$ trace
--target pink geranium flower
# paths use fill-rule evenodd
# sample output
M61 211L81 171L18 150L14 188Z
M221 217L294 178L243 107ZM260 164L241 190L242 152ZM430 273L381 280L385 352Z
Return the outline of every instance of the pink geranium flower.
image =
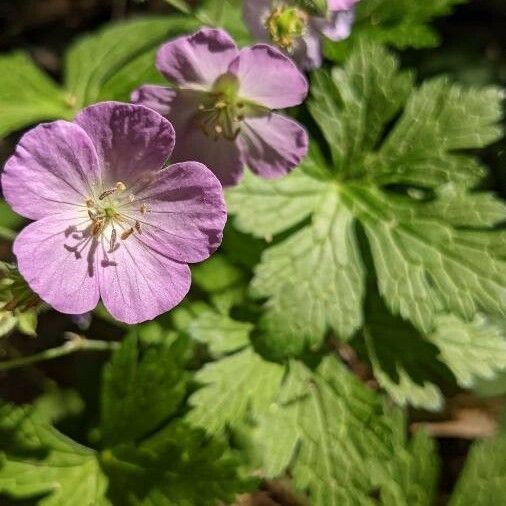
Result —
M20 272L34 291L45 301L62 313L79 314L92 310L101 298L106 307L115 318L127 323L136 323L153 318L177 305L188 292L191 280L188 264L206 259L220 244L226 217L222 188L216 177L202 163L186 162L163 168L174 147L175 135L171 124L156 112L141 106L108 102L84 109L73 122L59 121L38 126L23 136L1 175L4 197L16 212L34 221L18 234L13 248Z
M216 29L203 29L193 35L182 37L167 43L158 50L157 69L174 84L173 88L148 85L136 90L132 96L132 101L152 108L167 117L174 125L178 138L178 143L173 154L174 160L195 159L207 165L218 177L223 185L233 185L239 181L245 166L263 177L274 178L285 174L298 165L307 152L307 133L298 122L272 111L300 104L305 98L308 88L307 81L291 60L274 48L263 44L239 50L227 33Z
M303 69L309 70L320 67L322 63L321 48L321 39L326 38L335 41L343 40L350 35L354 17L354 5L360 0L326 0L326 12L316 12L311 7L312 3L317 4L323 2L312 2L308 0L244 0L244 19L254 37L258 40L264 40L274 44L291 56Z

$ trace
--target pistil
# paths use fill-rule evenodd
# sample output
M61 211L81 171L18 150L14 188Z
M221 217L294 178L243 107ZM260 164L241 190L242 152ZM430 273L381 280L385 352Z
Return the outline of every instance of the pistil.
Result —
M273 43L274 43L286 51L293 52L296 41L302 37L305 33L307 28L308 18L306 12L299 8L286 6L279 6L272 10L270 14L265 21L265 26Z
M133 205L135 199L131 193L125 197L118 196L127 190L126 185L121 181L116 183L113 187L103 190L99 195L97 200L91 199L86 200L87 213L91 221L90 230L92 236L96 237L107 232L110 228L109 244L110 253L119 247L118 240L118 235L121 240L127 240L133 233L142 234L141 222L131 217L123 211L126 203L129 206ZM137 211L144 215L150 212L149 208L146 204L141 203ZM121 229L119 233L116 229L117 225Z

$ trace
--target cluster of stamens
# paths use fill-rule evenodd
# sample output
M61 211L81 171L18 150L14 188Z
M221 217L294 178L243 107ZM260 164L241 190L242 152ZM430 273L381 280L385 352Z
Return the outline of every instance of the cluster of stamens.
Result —
M110 188L106 189L99 195L97 200L91 198L86 201L87 213L91 221L90 230L91 236L97 237L110 230L109 243L109 252L113 252L119 247L118 238L124 241L128 239L133 233L142 234L141 222L125 213L124 208L126 203L135 206L136 197L132 194L128 194L127 198L118 198L118 195L125 193L127 189L126 185L120 181ZM143 216L151 211L145 203L141 203L137 210Z
M265 26L272 41L274 43L286 51L292 52L296 41L303 36L306 31L308 20L307 13L299 8L282 5L274 8L265 20Z
M195 119L197 125L206 136L214 137L216 141L220 136L231 141L235 140L239 134L241 129L240 123L244 120L244 103L240 101L236 102L230 99L222 93L209 93L209 100L207 104L200 104Z

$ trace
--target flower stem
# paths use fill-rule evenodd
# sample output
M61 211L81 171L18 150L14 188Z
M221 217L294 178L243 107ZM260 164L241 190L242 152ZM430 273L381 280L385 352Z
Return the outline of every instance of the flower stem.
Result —
M50 360L70 354L79 351L113 351L119 347L119 343L97 340L90 340L76 334L68 333L70 339L65 343L59 347L51 348L41 352L29 356L16 358L11 360L0 362L0 372L6 371L22 367L43 361Z
M16 236L16 232L13 231L6 227L2 226L0 226L0 239L2 239L10 241L14 240Z

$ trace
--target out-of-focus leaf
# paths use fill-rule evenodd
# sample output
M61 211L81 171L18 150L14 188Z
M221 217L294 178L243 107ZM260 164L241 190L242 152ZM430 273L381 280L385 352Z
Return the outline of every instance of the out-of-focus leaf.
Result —
M433 47L438 45L440 39L436 31L429 23L436 18L450 14L453 8L458 5L467 2L468 0L362 0L355 6L355 20L350 38L340 42L325 41L325 52L329 58L339 61L345 56L347 49L362 40L369 40L393 46L400 49Z
M193 11L192 10L189 4L184 0L165 0L168 4L185 14L189 14Z
M76 109L95 102L99 99L123 97L135 88L145 82L146 75L142 73L142 69L146 67L144 60L137 59L147 52L151 57L155 48L168 39L183 32L190 31L196 26L195 22L189 18L174 16L168 17L137 19L108 26L98 32L79 39L66 53L66 63L65 86L75 103ZM123 72L127 65L134 74L125 81L114 77L116 73ZM108 98L101 90L104 85L113 96ZM149 68L149 76L153 75Z
M453 494L449 502L449 506L490 506L503 504L506 497L506 434L500 434L495 439L474 443Z
M198 316L190 325L188 331L191 337L200 342L207 344L210 351L213 356L218 356L235 351L248 345L249 343L249 336L253 328L252 324L235 320L225 315L212 312L205 312Z
M40 70L26 54L21 52L17 52L0 56L0 137L29 125L41 121L72 117L72 108L63 91L41 70Z
M121 348L114 355L104 371L101 408L101 433L104 444L112 446L122 443L135 441L154 429L173 414L180 405L186 390L186 375L173 356L172 347L160 345L149 348L140 360L137 338L133 332L123 343Z
M101 468L96 452L82 446L65 437L54 429L39 415L29 408L25 408L2 405L0 409L0 433L2 437L0 441L0 492L14 499L22 499L44 495L37 503L41 506L53 506L85 504L97 506L111 506L106 497L107 480ZM10 451L5 456L2 452Z
M197 18L203 23L207 25L224 28L232 37L241 46L251 43L253 40L243 21L242 8L242 0L205 0L196 12Z

